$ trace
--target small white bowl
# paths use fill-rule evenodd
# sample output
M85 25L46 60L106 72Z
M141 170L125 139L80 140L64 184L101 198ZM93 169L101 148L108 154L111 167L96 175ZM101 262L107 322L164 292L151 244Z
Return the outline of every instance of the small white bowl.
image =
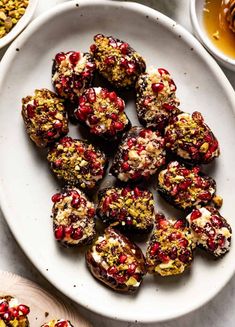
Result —
M0 39L0 49L2 48L14 40L17 36L17 35L21 33L23 29L27 26L32 18L34 13L37 6L38 0L30 0L27 8L25 13L18 22L7 35L1 38Z
M234 60L227 56L219 49L212 43L208 36L203 23L203 10L205 2L205 0L191 0L190 7L190 12L191 22L196 36L200 41L215 58L217 60L224 66L229 69L235 71L235 60Z

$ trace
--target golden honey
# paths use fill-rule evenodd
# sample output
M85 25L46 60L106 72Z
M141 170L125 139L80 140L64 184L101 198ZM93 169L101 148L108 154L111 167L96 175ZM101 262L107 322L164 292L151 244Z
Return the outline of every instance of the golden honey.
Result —
M230 30L228 22L226 18L226 13L228 9L228 5L229 1L227 0L205 0L203 19L205 28L210 39L214 45L226 55L235 60L235 33Z

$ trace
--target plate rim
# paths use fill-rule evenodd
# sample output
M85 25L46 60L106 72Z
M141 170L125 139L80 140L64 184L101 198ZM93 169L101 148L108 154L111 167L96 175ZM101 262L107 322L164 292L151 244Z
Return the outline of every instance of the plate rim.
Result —
M133 10L143 15L143 13L152 18L158 18L162 25L168 29L171 24L173 33L180 33L183 39L189 44L194 46L198 54L211 69L217 78L221 80L220 84L228 98L228 99L235 114L235 92L233 88L222 70L216 62L193 35L182 26L167 16L154 9L142 4L131 2L103 0L73 0L55 6L39 16L31 22L28 26L10 46L4 55L0 63L0 91L1 89L5 74L10 66L11 60L16 54L16 48L20 48L31 34L39 27L51 17L58 16L61 12L70 10L78 5L82 7L97 5L116 6ZM30 261L43 276L54 286L61 292L74 301L85 308L101 316L121 321L125 321L136 322L136 319L132 317L121 317L110 316L108 312L100 312L95 308L90 308L84 300L79 301L67 291L63 289L61 285L57 285L53 280L53 275L51 272L43 270L43 266L37 264L38 261L21 241L17 230L14 226L14 220L9 217L13 216L5 198L3 188L0 187L0 203L3 215L14 236L15 239ZM230 272L226 281L225 281L218 287L214 287L212 291L200 304L192 306L191 308L186 311L179 308L177 314L166 314L160 318L152 318L144 317L137 322L146 323L154 323L166 321L180 317L196 310L200 308L214 298L224 287L231 279L235 272L235 264L234 267ZM2 183L0 179L0 186Z

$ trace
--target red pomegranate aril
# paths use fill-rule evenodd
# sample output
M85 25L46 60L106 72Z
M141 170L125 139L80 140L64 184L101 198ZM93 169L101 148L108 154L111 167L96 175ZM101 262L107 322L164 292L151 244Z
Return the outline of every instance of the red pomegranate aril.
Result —
M168 263L170 259L168 255L164 252L163 251L159 251L158 256L158 257L162 262L167 263Z
M3 315L3 319L7 321L10 321L12 318L11 314L9 313L11 312L5 312Z
M21 304L18 306L18 310L21 311L24 315L28 315L30 311L29 307L25 305Z
M134 188L134 193L136 197L137 197L141 196L141 192L142 193L140 189L137 187Z
M89 208L88 211L88 216L90 217L94 217L95 213L95 209L93 208Z
M182 220L177 220L174 225L174 228L179 229L181 229L185 227L185 222Z
M114 39L110 38L109 41L109 45L114 48L117 48L117 43Z
M99 121L98 117L97 117L94 115L93 115L89 117L89 123L93 125L97 124Z
M130 191L126 188L124 188L121 193L122 196L126 196L129 192Z
M110 92L109 95L109 99L112 101L116 101L117 99L117 94L113 91L114 92Z
M187 180L185 181L180 183L179 185L179 189L183 190L183 191L188 189L188 187L192 184L191 180Z
M179 256L180 261L182 261L184 263L188 263L190 260L191 252L188 250L186 250L182 252Z
M172 79L169 83L171 87L171 91L173 91L173 92L177 90L177 88L173 80Z
M112 266L108 268L107 272L108 274L113 276L114 275L118 272L117 268L114 266Z
M53 125L53 127L57 129L61 129L63 125L63 123L61 121L57 120Z
M171 111L175 109L175 106L167 103L163 103L163 105L162 105L164 109L167 109L165 110Z
M133 275L135 273L136 269L136 264L132 263L128 266L127 272L129 275Z
M81 113L87 115L93 112L92 108L88 106L84 105L82 105L78 108Z
M124 124L121 122L114 122L114 126L116 130L122 130L124 128Z
M60 321L56 323L55 326L56 327L68 327L68 322L66 321Z
M124 109L124 102L121 98L117 97L116 102L117 105L119 109L119 111L123 111Z
M19 317L19 313L17 309L13 307L14 308L9 308L9 311L11 315L15 318L18 318Z
M75 240L78 240L82 238L83 236L83 232L81 228L78 228L74 230L73 231L71 234L71 238Z
M153 257L155 255L160 248L160 244L158 243L154 243L151 248L150 251L150 253Z
M223 227L223 223L221 219L217 216L215 216L215 215L211 217L211 222L213 226L217 228L221 228Z
M115 57L113 56L109 56L104 59L104 63L108 65L113 65L115 62Z
M58 193L57 193L53 195L51 199L53 203L54 202L55 203L60 201L63 197L62 194Z
M53 131L48 131L47 134L48 137L53 137L56 133Z
M56 240L62 240L64 237L65 233L64 226L60 225L61 226L56 227L55 232L54 232Z
M62 160L61 159L57 159L54 163L54 166L57 168L61 166L62 162Z
M201 200L206 201L210 200L212 196L210 192L208 191L209 192L205 192L203 193L198 195L198 198Z
M86 94L87 98L87 99L90 103L94 103L96 100L96 94L94 89L92 87L91 90L90 88Z
M183 239L179 241L180 246L185 247L185 249L188 245L188 240L187 239Z
M119 261L121 264L125 263L127 259L127 255L123 254L122 253L119 257Z
M195 168L194 166L192 170L194 174L198 174L200 171L200 167L196 166Z
M102 241L97 245L96 244L96 248L97 252L102 252L104 247L105 247L107 243L108 242L104 240Z
M129 45L128 43L122 43L120 46L121 53L125 55L126 54L128 53Z
M153 83L151 87L153 92L158 93L162 91L164 87L164 84L162 83Z
M103 203L103 209L106 211L108 209L111 202L111 198L110 197L106 197Z
M59 53L55 56L55 60L57 63L61 63L64 59L65 61L66 57L64 53Z
M157 222L160 228L162 229L166 229L168 226L168 222L165 218L161 218L157 220Z
M77 209L79 207L80 203L80 198L73 198L71 202L71 205L72 207Z
M122 165L122 169L125 171L128 171L130 167L128 163L126 162L125 161Z
M192 221L202 216L202 214L198 209L194 209L191 214L190 219Z
M29 104L28 104L26 108L27 113L28 117L32 119L34 117L35 113L35 107L33 105Z
M177 247L173 247L168 254L170 258L170 259L175 260L177 257Z
M74 65L78 65L77 64L80 58L80 53L79 52L76 52L72 53L69 57L70 62Z
M224 235L220 234L219 234L217 238L217 241L220 247L223 247L225 243L225 241L226 239Z
M117 121L118 119L118 115L113 113L110 115L110 117L113 121Z
M169 237L169 240L172 241L179 239L183 236L182 235L181 233L176 231L177 232L172 232Z
M0 314L6 312L8 309L8 303L6 302L2 302L0 305Z
M121 58L120 66L126 68L128 67L128 60L124 58Z
M93 54L95 52L97 48L95 44L93 44L90 46L90 50Z
M124 276L120 275L115 277L118 282L118 283L122 284L125 283L127 278Z
M159 68L158 71L160 75L166 74L169 75L169 72L165 69L163 68Z
M211 251L215 251L216 250L218 246L213 238L209 238L207 241L207 245L208 247Z

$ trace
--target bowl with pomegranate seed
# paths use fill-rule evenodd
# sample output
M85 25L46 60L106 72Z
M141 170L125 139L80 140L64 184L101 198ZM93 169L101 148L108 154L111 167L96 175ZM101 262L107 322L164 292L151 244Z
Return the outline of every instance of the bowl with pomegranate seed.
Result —
M111 36L107 36L100 34L94 35L94 44L91 45L90 50L91 54L94 56L97 69L102 76L108 80L111 84L117 88L127 88L134 87L137 79L139 75L145 71L146 65L144 60L141 55L136 52L128 43Z
M131 127L131 124L128 118L124 112L125 104L124 100L117 96L116 92L112 91L110 93L107 89L99 87L90 88L85 91L82 96L80 96L78 101L79 103L78 107L75 111L74 114L77 119L80 123L84 125L88 128L89 132L95 136L99 136L103 138L108 141L114 140L114 141L121 137L121 135Z
M155 68L151 67L147 72L140 75L137 81L136 86L136 101L137 113L140 123L148 128L156 129L162 131L167 124L170 118L180 113L180 109L178 108L180 103L176 95L176 86L171 76L167 70L163 68Z

